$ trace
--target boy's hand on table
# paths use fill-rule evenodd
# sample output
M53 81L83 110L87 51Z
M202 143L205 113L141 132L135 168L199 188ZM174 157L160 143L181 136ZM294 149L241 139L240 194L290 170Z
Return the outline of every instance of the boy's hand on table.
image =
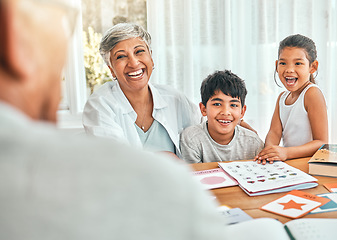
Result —
M254 159L255 162L256 160L258 164L262 163L263 165L267 163L268 161L271 165L274 161L285 161L287 158L287 150L286 148L275 145L271 145L264 148Z

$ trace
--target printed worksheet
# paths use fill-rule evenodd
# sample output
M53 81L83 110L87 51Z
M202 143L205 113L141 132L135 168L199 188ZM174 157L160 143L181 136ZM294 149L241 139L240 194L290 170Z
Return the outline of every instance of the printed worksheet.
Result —
M227 162L229 163L222 162L218 164L221 168L237 181L242 189L251 196L271 193L276 192L289 191L295 189L303 189L317 186L317 179L283 162L275 162L272 164L261 165L253 161L243 161L241 162Z

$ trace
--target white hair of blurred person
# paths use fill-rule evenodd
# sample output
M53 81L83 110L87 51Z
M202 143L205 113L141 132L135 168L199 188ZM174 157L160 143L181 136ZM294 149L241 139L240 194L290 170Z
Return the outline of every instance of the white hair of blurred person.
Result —
M9 37L4 42L6 50L1 50L3 55L0 68L3 73L7 73L6 77L17 80L11 82L10 86L6 84L6 91L0 91L0 99L7 101L21 110L33 119L38 120L43 120L51 122L56 122L56 113L59 106L62 74L66 59L68 42L73 31L76 22L77 10L69 5L64 0L1 0L2 4L9 5L9 12L0 14L7 14L7 20L12 27L3 30L10 31L5 36ZM23 84L18 88L19 82Z

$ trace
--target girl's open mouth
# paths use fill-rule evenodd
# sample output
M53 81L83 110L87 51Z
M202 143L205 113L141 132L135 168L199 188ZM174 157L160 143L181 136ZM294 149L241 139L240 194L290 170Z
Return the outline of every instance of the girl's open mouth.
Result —
M287 77L285 78L288 86L293 86L296 82L298 78L292 77Z

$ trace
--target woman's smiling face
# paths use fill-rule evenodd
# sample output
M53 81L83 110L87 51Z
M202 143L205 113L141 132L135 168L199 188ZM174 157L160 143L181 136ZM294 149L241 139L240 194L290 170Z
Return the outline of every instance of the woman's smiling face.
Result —
M124 93L138 91L142 89L147 86L153 69L153 60L150 52L145 42L139 38L131 38L120 42L111 50L110 54L111 67L109 67L113 76L116 77L122 90Z

